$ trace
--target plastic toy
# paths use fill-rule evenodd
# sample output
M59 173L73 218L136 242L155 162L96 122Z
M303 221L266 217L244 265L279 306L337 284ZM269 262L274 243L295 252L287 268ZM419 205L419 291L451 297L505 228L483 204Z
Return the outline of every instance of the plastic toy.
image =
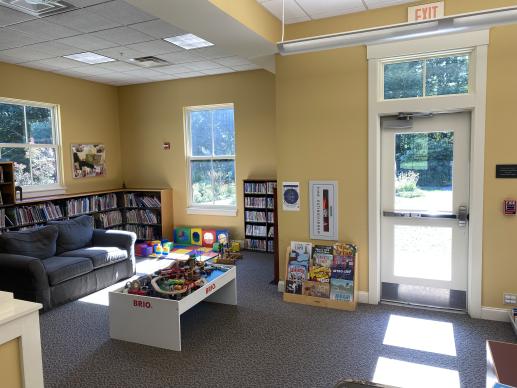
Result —
M203 230L203 246L206 247L212 248L214 243L216 242L216 231L214 230Z
M201 246L202 244L202 229L200 228L191 228L190 230L191 240L191 244Z
M174 229L174 242L178 244L185 245L190 245L191 243L191 232L190 228L180 227Z

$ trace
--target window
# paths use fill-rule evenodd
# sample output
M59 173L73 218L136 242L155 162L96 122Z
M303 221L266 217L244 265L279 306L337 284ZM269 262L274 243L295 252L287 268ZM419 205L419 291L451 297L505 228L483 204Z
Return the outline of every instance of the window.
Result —
M191 107L186 109L187 153L190 182L189 187L190 193L190 207L199 208L209 208L234 209L236 205L235 158L235 136L233 103L223 105Z
M440 56L429 57L424 59L418 59L384 63L383 69L384 73L384 100L392 99L409 98L469 93L469 52L456 55Z
M32 103L13 102L5 100L0 100L0 159L6 161L14 161L16 184L22 186L30 191L36 189L51 189L60 187L58 163L59 151L58 147L56 123L56 107L51 105Z

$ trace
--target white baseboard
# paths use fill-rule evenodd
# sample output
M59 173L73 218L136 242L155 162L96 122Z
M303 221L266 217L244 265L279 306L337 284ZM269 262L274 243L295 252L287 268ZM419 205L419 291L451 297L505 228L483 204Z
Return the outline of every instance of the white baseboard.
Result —
M358 303L362 303L367 304L369 303L369 292L367 291L358 291Z
M486 307L482 307L481 312L481 319L497 321L503 321L507 322L510 320L509 315L509 311L508 309L498 308Z

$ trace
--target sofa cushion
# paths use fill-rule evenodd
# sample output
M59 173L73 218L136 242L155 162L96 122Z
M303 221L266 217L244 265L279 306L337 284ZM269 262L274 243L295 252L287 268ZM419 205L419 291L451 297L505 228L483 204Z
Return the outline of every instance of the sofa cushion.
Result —
M58 234L58 229L54 226L44 226L44 227L23 231L7 232L0 235L0 253L7 253L33 257L41 259L45 259L55 255L56 253L56 241Z
M60 256L56 257L52 257L42 261L44 267L47 273L50 285L54 286L63 282L90 272L93 270L93 265L90 259L83 257L67 257Z
M59 256L74 257L86 257L90 259L93 264L93 268L98 268L118 262L127 259L128 257L127 251L120 249L116 247L89 247L76 250L64 252Z
M93 234L93 217L87 215L83 215L69 220L61 221L50 221L49 224L56 226L58 229L58 235L56 247L56 254L59 255L64 252L79 249L84 247L91 246L91 242Z

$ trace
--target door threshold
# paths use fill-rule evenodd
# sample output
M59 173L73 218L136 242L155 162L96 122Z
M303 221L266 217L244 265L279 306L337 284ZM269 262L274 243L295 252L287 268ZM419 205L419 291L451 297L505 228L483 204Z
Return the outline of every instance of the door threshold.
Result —
M403 307L432 311L445 312L457 314L467 314L466 310L450 308L439 307L409 302L386 300L383 299L378 303L383 304L396 306Z

